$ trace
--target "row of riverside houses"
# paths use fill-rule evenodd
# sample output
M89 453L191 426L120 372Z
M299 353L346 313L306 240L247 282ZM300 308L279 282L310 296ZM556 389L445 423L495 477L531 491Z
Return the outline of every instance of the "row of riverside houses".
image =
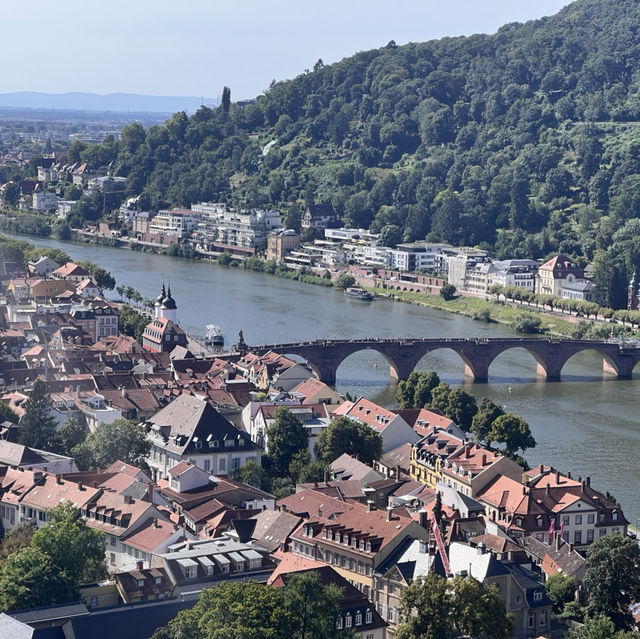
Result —
M141 422L151 443L146 472L119 461L105 469L78 472L72 459L16 444L17 426L3 423L0 437L0 513L4 531L23 523L45 526L49 507L67 499L79 508L89 525L106 532L106 563L112 575L108 582L82 587L82 602L69 607L11 614L15 622L57 627L62 634L89 632L98 638L135 614L147 637L181 607L193 605L202 589L226 579L253 579L281 587L292 571L318 570L324 583L338 583L345 594L336 627L353 628L362 639L394 637L402 591L415 579L433 570L443 576L470 575L484 583L495 583L515 621L514 638L549 635L551 603L544 592L543 577L559 572L584 577L584 549L605 534L627 534L627 522L620 507L590 485L589 479L576 480L544 465L523 474L522 468L498 452L470 441L457 425L437 412L424 409L391 411L365 398L346 401L312 375L306 366L273 352L258 356L248 350L241 337L231 355L198 357L172 337L180 333L177 304L170 290L162 290L145 333L161 332L160 340L140 346L115 335L95 339L54 299L47 322L11 321L8 298L1 318L7 340L16 331L16 357L4 351L0 372L12 390L3 399L20 412L35 379L43 379L52 398L51 412L60 420L76 415L89 430L123 416ZM233 479L233 472L249 461L259 462L268 445L268 428L277 406L285 406L298 416L310 433L311 453L314 439L336 417L347 417L374 428L383 438L383 454L372 467L344 454L331 464L324 482L298 485L294 494L278 500L268 493ZM446 554L443 559L432 534L431 519L438 491L442 502L442 538Z
M347 263L378 270L376 281L363 283L381 287L390 288L415 290L437 291L445 280L466 294L485 297L493 284L521 287L526 290L578 300L590 301L593 287L589 269L578 265L565 255L559 255L542 265L531 259L492 260L486 251L467 247L456 248L446 244L419 242L388 247L379 244L379 235L362 229L338 228L338 217L329 204L308 204L302 217L302 230L317 229L325 236L303 244L299 233L282 227L280 212L271 210L230 210L222 203L203 202L192 204L190 209L163 210L156 213L138 210L138 197L126 199L118 214L125 229L112 230L104 222L94 231L101 235L128 238L151 244L166 245L175 242L187 242L197 251L205 255L226 251L242 257L263 255L292 267L346 268ZM46 158L38 169L38 182L25 183L21 206L41 213L56 209L59 217L64 219L73 209L75 202L58 199L52 191L60 182L68 181L88 191L112 192L124 189L123 178L96 174L88 164L62 166L52 158ZM429 272L433 277L428 281L419 280L419 272ZM393 282L402 279L403 284Z

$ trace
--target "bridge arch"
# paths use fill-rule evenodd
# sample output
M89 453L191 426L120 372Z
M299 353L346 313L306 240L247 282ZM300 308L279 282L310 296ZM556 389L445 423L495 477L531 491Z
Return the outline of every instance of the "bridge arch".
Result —
M601 377L608 377L612 376L619 377L626 377L631 375L632 369L627 371L625 366L614 356L609 352L595 345L588 345L581 348L574 349L574 352L568 353L562 362L560 368L560 374L566 373L565 366L570 363L572 359L590 353L594 353L602 359L601 372Z
M462 377L472 377L477 380L476 375L480 373L478 366L459 348L453 345L447 344L435 347L431 346L421 350L419 358L416 361L412 370L419 370L422 362L426 360L431 356L448 360L447 353L453 353L456 362L461 362L463 365ZM442 367L425 366L424 371L435 371L440 375L442 371Z
M500 360L512 353L514 351L522 353L524 351L528 357L526 359L532 358L535 366L534 375L547 377L547 364L545 359L540 353L524 344L521 345L513 345L506 347L492 357L488 365L488 378L490 379L495 373L496 368L500 365Z

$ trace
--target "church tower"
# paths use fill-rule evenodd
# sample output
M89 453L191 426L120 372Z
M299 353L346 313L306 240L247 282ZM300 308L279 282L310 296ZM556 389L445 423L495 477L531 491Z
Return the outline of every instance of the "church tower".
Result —
M170 285L169 284L166 295L162 301L159 309L160 313L159 317L167 319L172 322L177 324L177 306L175 300L172 298L171 293Z
M163 301L166 296L165 286L163 281L161 293L156 299L154 303L154 318L158 318L161 317L160 311Z

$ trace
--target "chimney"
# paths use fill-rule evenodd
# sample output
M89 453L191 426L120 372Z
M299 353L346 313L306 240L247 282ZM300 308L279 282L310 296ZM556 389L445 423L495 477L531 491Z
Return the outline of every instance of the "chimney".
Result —
M62 483L62 478L60 474L56 474L55 479L56 477L56 484L61 485Z
M568 479L571 479L571 472L567 472L567 475Z
M132 504L133 502L133 498L129 495L124 495L124 503L127 504Z
M387 506L386 511L387 509L386 521L389 522L391 521L393 508L392 506Z
M317 515L318 517L322 517L322 514L323 512L321 507L320 506L317 510Z
M546 495L549 496L550 494L550 484L547 484L546 487Z
M556 474L556 485L559 485L560 483L560 476L561 476L559 471L556 471L555 476Z
M507 555L509 561L513 561L514 557L514 555L513 551L509 551L508 550Z
M153 487L151 483L147 483L149 484L146 484L146 495L149 501L152 502L153 500Z
M483 468L486 464L487 460L486 454L483 454L482 457L482 466Z
M421 527L426 529L427 527L427 514L425 510L424 509L420 509L418 515L419 513L419 523Z
M153 527L155 528L159 528L159 523L157 518L154 518L153 521Z
M372 512L373 508L373 503L375 503L371 500L367 500L367 513Z
M483 555L485 551L485 544L481 542L477 544L477 554L479 555Z
M396 467L396 479L399 480L400 478L400 467L399 463Z
M82 482L78 482L78 491L84 491L83 483Z
M466 446L465 447L465 452L464 456L466 460L467 459L470 457L470 450L468 445Z
M585 480L586 486L590 486L590 476L587 476L586 478L585 476Z
M143 561L137 561L136 563L136 567L139 571L143 570Z
M525 495L527 494L527 487L524 483L522 486L522 494Z

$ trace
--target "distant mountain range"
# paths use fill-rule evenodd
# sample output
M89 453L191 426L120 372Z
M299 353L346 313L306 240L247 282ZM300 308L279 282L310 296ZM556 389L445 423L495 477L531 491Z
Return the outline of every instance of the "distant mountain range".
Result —
M170 113L181 111L192 113L203 103L208 106L216 106L220 103L218 98L187 96L159 96L125 93L100 94L81 92L73 92L57 94L50 94L38 92L15 92L0 94L0 107L62 110L139 112Z

